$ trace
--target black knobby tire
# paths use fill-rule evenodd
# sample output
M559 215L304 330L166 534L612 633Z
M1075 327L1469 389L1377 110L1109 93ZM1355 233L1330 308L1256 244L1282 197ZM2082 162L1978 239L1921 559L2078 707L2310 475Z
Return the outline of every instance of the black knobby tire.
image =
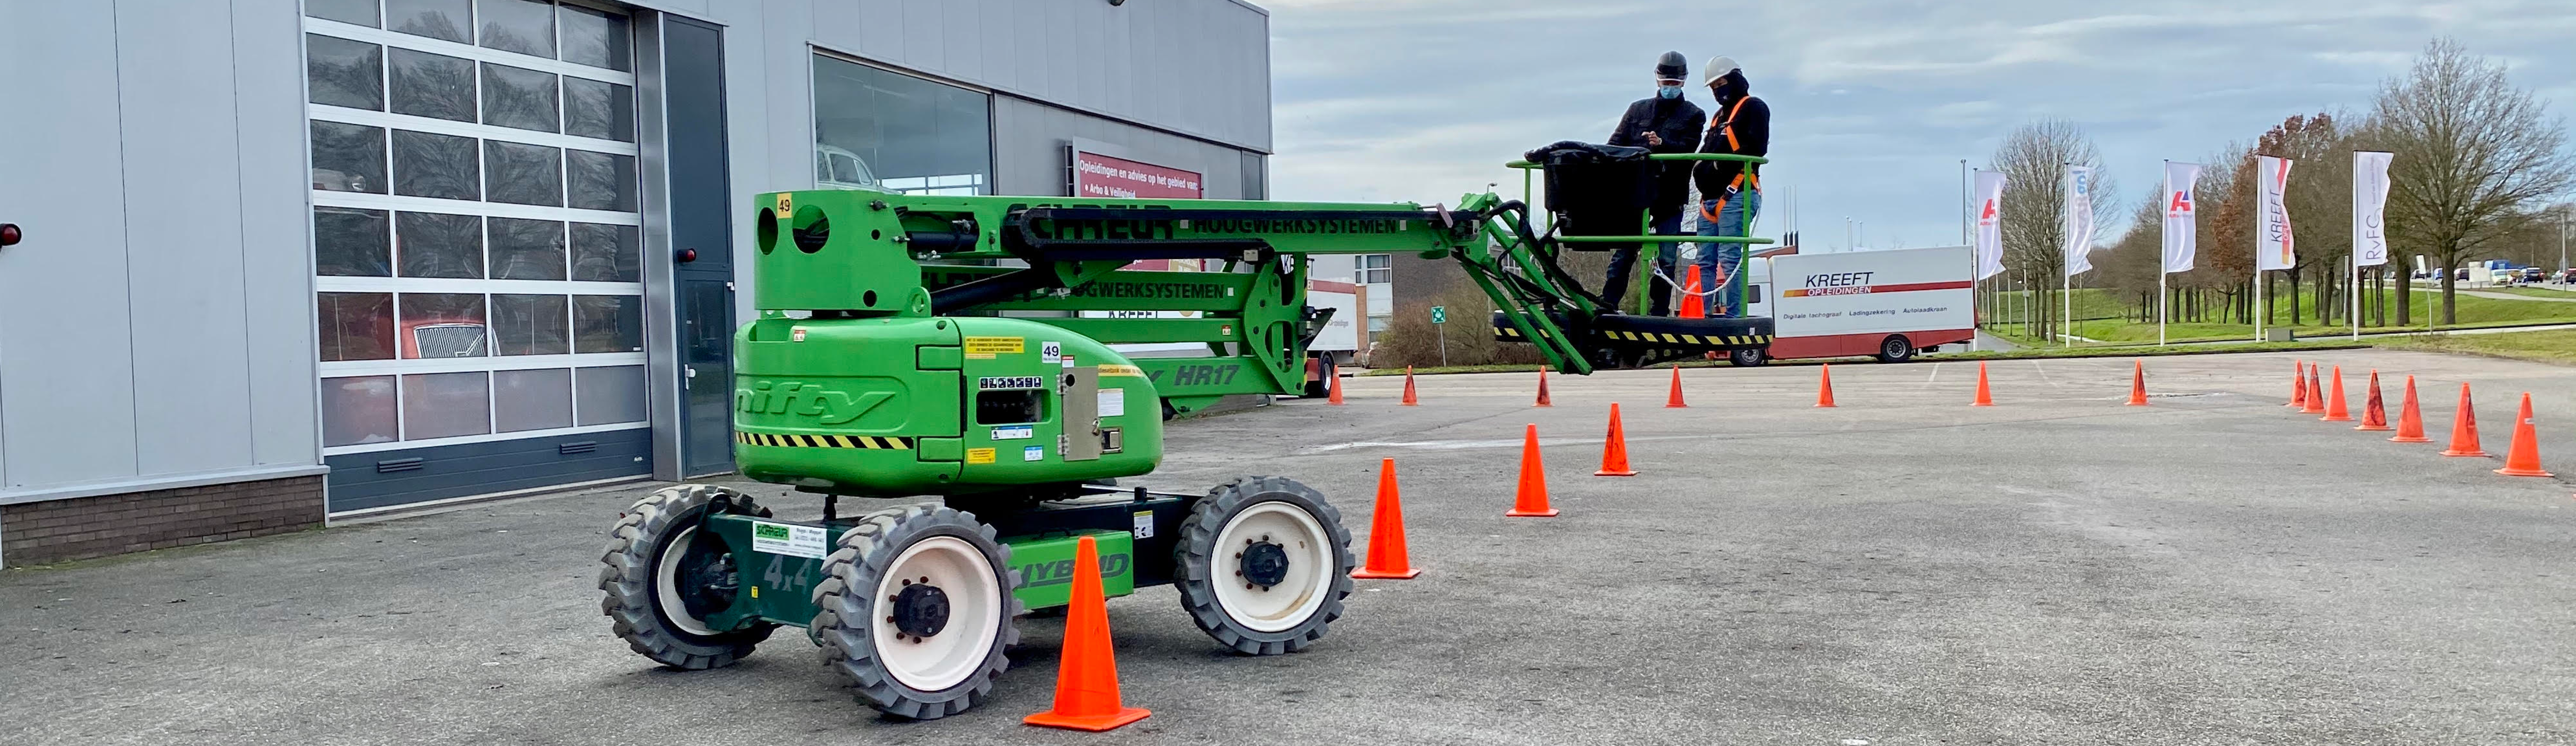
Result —
M1019 641L1014 619L1026 613L1013 591L1020 577L1009 563L1009 548L995 541L995 529L979 522L973 514L944 507L911 506L871 513L839 537L838 548L824 559L823 578L812 593L819 612L810 626L821 648L819 656L826 665L854 687L855 697L862 703L893 716L914 719L934 719L967 711L990 697L996 677L1009 667L1005 649ZM898 678L877 646L873 621L887 617L886 600L876 593L895 560L916 543L936 537L954 537L980 551L995 573L993 580L999 598L991 600L1001 611L989 652L961 682L935 690L916 689Z
M1729 362L1735 367L1758 367L1764 365L1769 359L1766 348L1740 348L1728 351Z
M771 634L776 625L764 623L737 630L702 635L682 628L673 620L672 613L686 614L685 610L666 609L661 601L658 570L665 552L674 548L673 539L702 525L721 497L727 513L767 517L772 514L746 494L712 485L690 484L661 489L641 499L625 510L611 530L597 587L603 591L602 612L612 619L613 631L636 652L663 665L684 670L703 670L731 665Z
M1350 536L1337 511L1314 489L1284 477L1245 477L1216 488L1193 505L1190 517L1183 522L1174 554L1179 593L1195 624L1213 639L1242 654L1274 655L1303 650L1326 634L1328 625L1344 613L1343 600L1353 589L1350 573L1355 565ZM1220 533L1239 513L1272 502L1285 503L1303 511L1320 525L1332 560L1327 581L1321 581L1322 599L1293 626L1278 630L1259 630L1234 617L1224 606L1214 582L1242 582L1229 571L1220 579L1213 570L1219 552L1233 547L1217 547Z
M1881 350L1876 356L1879 361L1887 363L1899 363L1908 361L1914 356L1914 350L1909 339L1901 335L1891 335L1882 341Z

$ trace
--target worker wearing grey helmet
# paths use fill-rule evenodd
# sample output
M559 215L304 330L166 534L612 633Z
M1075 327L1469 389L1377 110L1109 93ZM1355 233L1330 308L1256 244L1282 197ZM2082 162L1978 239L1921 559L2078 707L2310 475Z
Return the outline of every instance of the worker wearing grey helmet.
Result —
M1683 54L1667 51L1655 65L1656 95L1631 103L1608 140L1608 145L1646 148L1655 153L1690 153L1699 146L1706 113L1686 98L1687 63ZM1655 235L1679 235L1681 217L1688 198L1689 174L1688 163L1662 163L1655 175L1656 191L1648 210ZM1673 272L1678 246L1674 243L1661 243L1647 289L1652 315L1667 315L1671 294L1668 278L1678 277ZM1613 251L1602 293L1605 308L1616 309L1627 288L1629 276L1640 249L1635 245L1626 245Z

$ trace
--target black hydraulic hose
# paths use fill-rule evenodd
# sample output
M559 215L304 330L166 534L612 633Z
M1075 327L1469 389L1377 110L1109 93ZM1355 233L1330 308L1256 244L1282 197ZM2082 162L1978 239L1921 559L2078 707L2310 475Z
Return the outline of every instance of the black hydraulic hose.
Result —
M1008 273L996 275L932 292L932 313L942 314L953 313L989 304L1006 301L1031 292L1058 287L1052 267L1042 264Z

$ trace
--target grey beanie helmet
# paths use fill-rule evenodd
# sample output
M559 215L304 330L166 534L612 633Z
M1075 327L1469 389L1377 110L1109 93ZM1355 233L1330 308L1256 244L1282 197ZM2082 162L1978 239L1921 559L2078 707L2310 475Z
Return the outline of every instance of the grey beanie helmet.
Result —
M1686 58L1680 53L1676 51L1669 51L1662 54L1655 68L1658 79L1685 80L1687 75L1687 69Z

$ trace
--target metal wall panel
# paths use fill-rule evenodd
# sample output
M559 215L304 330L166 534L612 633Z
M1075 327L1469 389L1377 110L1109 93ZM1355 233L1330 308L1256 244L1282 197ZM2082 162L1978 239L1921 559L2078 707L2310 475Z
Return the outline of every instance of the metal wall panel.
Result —
M136 473L132 360L129 340L124 168L121 154L116 19L113 5L81 2L14 2L0 5L0 28L41 30L16 34L0 48L0 99L19 112L43 112L43 116L0 116L0 142L43 145L0 147L0 220L19 223L25 232L23 243L0 251L0 391L0 427L6 428L6 490L129 477Z
M256 464L315 464L318 450L312 253L310 239L301 20L294 0L236 0L232 4L232 71L237 129L244 309L247 332L248 392L252 456Z
M1123 153L1104 153L1156 165L1200 172L1205 196L1212 199L1260 198L1260 194L1243 192L1244 150L1080 113L1010 96L994 97L994 123L996 192L1002 194L1060 196L1067 194L1065 142L1068 138L1090 140L1122 149Z
M231 55L230 8L218 3L118 3L118 93L122 112L124 204L136 451L140 474L182 473L251 464L240 182Z

